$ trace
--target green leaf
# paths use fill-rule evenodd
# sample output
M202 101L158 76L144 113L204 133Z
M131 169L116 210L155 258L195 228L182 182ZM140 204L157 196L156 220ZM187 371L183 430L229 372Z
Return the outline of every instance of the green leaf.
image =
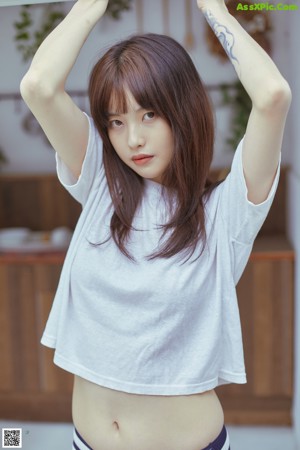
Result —
M17 35L16 36L15 38L17 41L22 40L26 40L26 41L30 39L30 34L28 32L25 32L21 33Z
M23 5L20 14L20 20L14 23L15 31L15 36L14 38L17 44L17 48L22 55L23 61L27 62L29 60L33 57L36 51L43 41L54 28L64 19L65 15L59 4L46 4L44 5ZM112 18L117 19L121 18L121 12L130 9L133 0L110 0L108 5L107 12ZM43 8L43 15L39 23L35 23L32 18L32 11L36 8ZM22 45L19 44L20 41L24 41Z

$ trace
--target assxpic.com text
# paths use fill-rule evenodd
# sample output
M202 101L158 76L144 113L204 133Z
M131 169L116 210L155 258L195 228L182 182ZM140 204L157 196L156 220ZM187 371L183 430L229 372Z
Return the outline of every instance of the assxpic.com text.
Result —
M278 3L271 3L267 2L263 3L254 3L250 5L239 2L236 7L237 11L294 11L298 10L298 5L294 4Z

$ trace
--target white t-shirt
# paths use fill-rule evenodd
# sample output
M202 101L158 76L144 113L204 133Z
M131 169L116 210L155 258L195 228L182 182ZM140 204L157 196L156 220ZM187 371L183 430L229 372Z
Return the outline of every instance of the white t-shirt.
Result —
M161 185L149 180L145 180L146 188L142 203L132 224L137 230L132 233L128 248L137 261L133 262L121 253L112 238L100 245L108 236L112 208L102 160L102 143L93 121L89 118L90 129L88 147L80 177L77 182L62 161L57 157L58 176L62 184L83 207L64 265L56 295L42 340L43 345L56 348L54 362L64 369L102 386L130 393L154 395L185 395L203 392L225 383L246 383L240 320L235 287L248 261L254 240L266 217L274 197L279 178L280 164L267 200L256 206L248 200L242 165L242 141L236 151L230 172L225 181L215 188L206 205L206 228L208 243L200 258L185 263L177 256L167 259L158 258L150 261L145 257L156 250L161 231L157 226L167 218L161 193Z

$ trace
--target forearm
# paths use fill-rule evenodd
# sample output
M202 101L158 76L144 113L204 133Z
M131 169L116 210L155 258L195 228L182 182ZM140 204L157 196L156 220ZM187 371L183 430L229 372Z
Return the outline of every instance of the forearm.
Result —
M67 78L74 64L83 45L93 28L104 12L99 6L99 0L87 0L82 2L77 2L66 17L44 41L37 51L33 59L30 67L22 82L24 86L29 85L29 90L33 89L45 91L49 94L59 90L63 90Z
M232 63L240 80L251 99L253 105L260 109L270 107L281 100L285 101L289 98L290 94L289 88L287 83L272 60L267 54L228 11L226 6L212 2L203 12L207 21L218 38Z

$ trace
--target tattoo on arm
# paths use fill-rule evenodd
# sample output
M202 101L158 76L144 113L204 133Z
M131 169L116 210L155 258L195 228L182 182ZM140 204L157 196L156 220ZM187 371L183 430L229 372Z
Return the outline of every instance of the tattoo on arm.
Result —
M207 21L226 52L228 56L234 65L234 60L238 65L239 63L238 59L234 56L233 49L235 42L235 38L232 32L229 31L227 27L221 24L217 21L209 10L204 12Z

